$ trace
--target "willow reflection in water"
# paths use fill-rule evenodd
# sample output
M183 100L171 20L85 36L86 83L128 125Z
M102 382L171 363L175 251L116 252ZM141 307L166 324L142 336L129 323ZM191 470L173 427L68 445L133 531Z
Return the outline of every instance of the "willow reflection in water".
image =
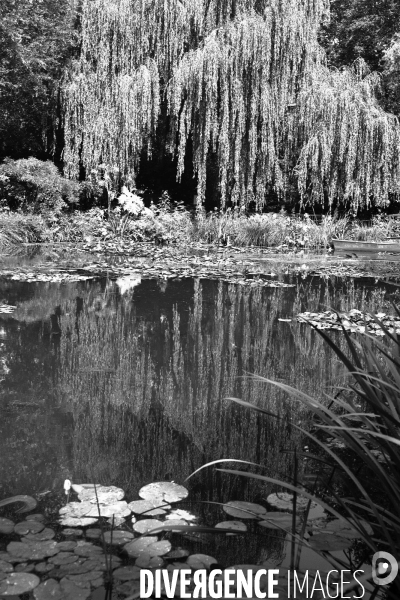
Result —
M246 288L230 284L196 280L170 283L165 291L154 281L144 281L135 291L121 297L112 285L105 286L101 302L85 296L79 316L63 314L60 321L61 335L59 355L58 390L67 391L74 423L73 442L73 477L82 479L95 478L103 482L116 483L132 493L144 484L161 479L182 480L203 463L220 458L237 458L265 464L268 474L283 477L289 473L291 460L282 450L299 447L301 441L290 425L290 421L306 423L308 418L303 408L288 401L281 390L263 385L244 375L254 373L295 385L304 391L317 396L344 382L342 369L320 337L303 324L278 322L278 317L291 317L302 309L317 310L323 305L338 306L338 302L371 309L382 302L382 291L372 296L365 288L356 289L352 283L336 290L318 280L318 284L302 283L296 288ZM192 485L192 497L224 501L237 498L250 499L267 492L237 479L221 476L211 470L198 476ZM227 396L234 396L259 404L282 418L262 418L232 405Z

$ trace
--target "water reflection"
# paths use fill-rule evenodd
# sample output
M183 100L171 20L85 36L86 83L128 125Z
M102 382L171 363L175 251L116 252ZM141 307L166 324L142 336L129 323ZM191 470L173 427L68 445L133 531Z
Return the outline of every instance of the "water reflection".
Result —
M132 499L140 487L152 481L170 479L180 482L205 462L222 458L237 458L266 465L263 473L284 478L292 471L289 451L304 444L290 422L306 424L311 419L302 406L289 401L280 389L263 384L248 375L254 373L293 385L318 398L346 380L341 366L319 336L306 325L278 321L306 310L344 309L388 310L388 298L384 288L374 288L371 281L302 279L292 288L253 288L206 280L158 281L133 279L131 284L106 280L69 284L2 282L2 298L18 308L12 315L1 315L0 376L2 380L0 432L0 495L32 494L59 488L66 475L76 481L94 481L122 486ZM260 501L272 490L241 478L225 475L210 469L195 477L190 484L192 499L222 502L237 499ZM280 416L280 420L258 416L234 405L226 398L234 396L257 404ZM197 513L211 524L223 519L210 504L198 504ZM256 537L249 547L248 561L260 559L261 544ZM271 537L269 552L282 552L283 540L279 533Z

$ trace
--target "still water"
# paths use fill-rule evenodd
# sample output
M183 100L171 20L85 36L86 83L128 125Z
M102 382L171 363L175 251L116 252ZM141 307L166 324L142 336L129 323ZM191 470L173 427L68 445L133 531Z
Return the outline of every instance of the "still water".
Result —
M93 482L123 487L129 500L136 499L139 488L153 481L173 480L180 483L203 463L222 458L241 459L265 465L264 474L285 479L292 470L292 449L301 450L305 443L291 426L291 421L307 426L311 416L280 389L252 378L252 373L289 384L319 398L347 382L343 368L318 334L294 319L298 312L353 308L388 312L397 289L389 286L376 287L373 280L287 278L294 287L278 288L247 287L203 279L170 280L102 279L72 283L29 283L2 279L0 301L17 307L13 314L0 314L0 364L1 376L0 411L0 498L21 494L60 494L65 477L75 482ZM191 509L212 526L226 516L204 501L223 502L240 499L261 502L274 488L208 469L184 484L190 489ZM231 402L229 397L237 397L265 408L282 418L260 416ZM260 560L260 544L256 541L247 551L246 562ZM226 555L233 551L233 546L220 543L218 550ZM341 333L331 334L342 344ZM272 540L268 552L277 551Z

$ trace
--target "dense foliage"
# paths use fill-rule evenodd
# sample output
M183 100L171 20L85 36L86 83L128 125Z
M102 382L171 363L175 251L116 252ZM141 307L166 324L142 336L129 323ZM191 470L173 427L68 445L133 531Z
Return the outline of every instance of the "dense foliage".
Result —
M400 130L397 120L381 108L397 112L399 84L398 62L399 0L372 3L368 0L222 0L173 0L167 4L160 0L37 0L3 0L0 9L0 156L49 158L62 159L67 177L87 179L89 196L93 172L102 167L106 189L124 184L132 188L142 168L154 156L164 164L168 156L178 179L195 176L199 204L212 192L213 203L261 208L277 198L329 205L342 203L356 211L374 203L383 207L398 196L400 188ZM154 174L145 168L148 180L140 182L154 188ZM381 71L383 87L369 69Z
M48 158L54 155L61 140L56 138L61 136L60 125L57 121L58 99L58 88L61 75L76 42L73 27L75 14L70 0L1 0L0 5L0 159L9 156L13 158L26 158L31 155L41 158Z

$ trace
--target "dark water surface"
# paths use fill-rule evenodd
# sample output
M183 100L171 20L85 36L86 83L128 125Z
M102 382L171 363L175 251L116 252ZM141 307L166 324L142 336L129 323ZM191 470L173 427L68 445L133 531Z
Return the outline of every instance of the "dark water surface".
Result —
M134 277L111 280L102 279L73 283L30 283L6 280L0 281L0 301L17 307L13 314L0 314L0 498L21 494L60 493L66 476L75 482L95 482L124 488L128 501L136 499L139 487L154 481L173 480L181 484L188 475L208 461L229 457L265 464L265 473L272 477L285 477L291 472L292 458L285 450L302 449L305 442L291 426L292 421L306 426L311 416L276 387L253 380L248 374L256 374L293 385L318 398L345 382L344 369L317 333L304 323L282 322L305 310L358 309L390 311L390 301L398 288L375 285L373 280L302 278L286 279L295 287L279 288L248 287L202 279L140 281ZM264 500L272 488L209 469L187 482L192 501ZM281 420L260 416L234 404L227 397L236 397L255 403L279 415ZM197 504L196 513L211 526L227 516L206 504ZM259 546L249 549L246 561L261 560ZM341 333L332 335L343 344Z

